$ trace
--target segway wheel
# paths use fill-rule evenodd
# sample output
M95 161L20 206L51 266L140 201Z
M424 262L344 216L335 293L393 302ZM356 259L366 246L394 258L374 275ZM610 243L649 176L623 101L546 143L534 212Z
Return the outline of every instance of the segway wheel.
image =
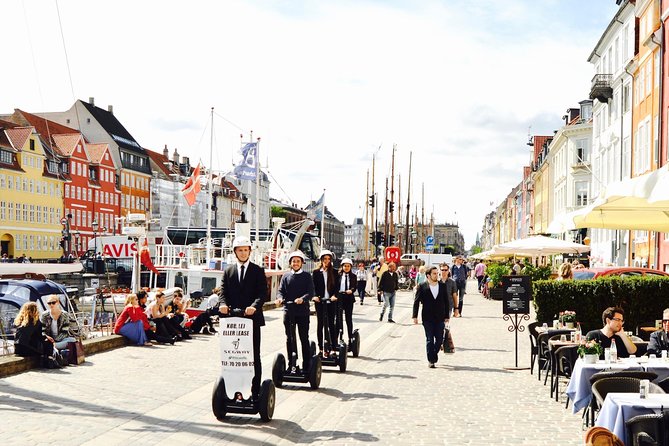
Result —
M212 397L212 410L215 416L219 420L223 420L226 416L226 398L225 383L223 378L219 377L216 381L213 388Z
M347 346L344 344L340 344L338 352L339 365L339 369L342 373L346 371L347 365Z
M286 368L286 363L284 355L280 353L278 353L274 361L272 369L272 379L277 387L280 388L283 386L283 378Z
M259 403L259 410L260 416L263 421L267 422L271 420L273 416L275 405L275 387L273 381L268 379L264 381L261 385Z
M361 340L360 342L360 337L359 332L355 331L353 334L352 339L352 353L353 357L358 357L359 355Z
M317 355L316 354L316 343L313 341L311 341L310 344L310 352L311 356Z
M320 356L313 354L310 368L309 381L311 389L318 389L320 385L322 374L322 364Z

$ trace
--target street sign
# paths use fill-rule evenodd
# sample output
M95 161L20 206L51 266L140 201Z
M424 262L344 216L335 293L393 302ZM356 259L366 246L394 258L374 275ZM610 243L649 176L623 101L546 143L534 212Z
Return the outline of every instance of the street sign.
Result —
M429 252L433 251L434 247L434 245L432 244L426 244L425 249Z
M400 247L394 246L391 247L387 247L385 250L385 257L386 261L391 262L395 262L395 263L399 262L401 255Z
M429 245L434 245L434 237L432 236L427 236L426 239L426 244Z
M91 281L91 287L97 289L100 287L100 279L98 278L92 278Z

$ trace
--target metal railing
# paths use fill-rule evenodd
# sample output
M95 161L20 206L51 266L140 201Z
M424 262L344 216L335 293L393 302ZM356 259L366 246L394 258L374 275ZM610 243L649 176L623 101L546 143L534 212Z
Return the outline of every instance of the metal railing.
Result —
M596 74L592 80L591 87L591 91L599 88L611 88L612 74Z

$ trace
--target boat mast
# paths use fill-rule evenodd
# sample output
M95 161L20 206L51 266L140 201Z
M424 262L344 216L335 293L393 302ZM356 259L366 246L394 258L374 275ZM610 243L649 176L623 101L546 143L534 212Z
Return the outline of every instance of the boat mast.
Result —
M256 246L258 246L260 240L259 237L259 227L260 223L259 218L260 213L259 210L259 205L260 201L259 197L260 193L260 182L259 155L259 148L260 138L256 138L256 151L255 155L256 175L256 183L255 190L256 188L255 207L255 220L256 228L255 234ZM253 142L252 137L251 138L251 142Z
M410 208L410 202L411 180L412 154L410 150L409 170L408 187L407 193L406 216L405 240L405 252L409 252L409 230Z
M211 118L210 141L210 150L208 174L207 205L207 221L206 244L206 262L207 268L210 263L211 257L211 204L213 184L213 176L212 172L213 164L213 129L214 107L211 107Z

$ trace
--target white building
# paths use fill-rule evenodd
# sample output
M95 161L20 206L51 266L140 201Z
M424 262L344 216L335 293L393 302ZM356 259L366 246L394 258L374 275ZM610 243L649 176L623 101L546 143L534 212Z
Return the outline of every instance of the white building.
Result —
M568 213L580 209L590 203L591 170L592 114L592 100L580 101L580 108L570 108L564 117L565 125L555 135L550 145L547 162L552 175L552 188L553 194L551 202L553 220L563 221ZM582 243L585 238L585 231L576 230L561 234L562 238Z
M593 127L591 164L592 168L592 199L596 199L607 184L630 177L632 129L632 99L633 77L626 69L634 57L635 33L635 6L624 0L587 60L593 65L595 73L592 82L590 97L593 101ZM627 265L628 231L620 231L594 228L590 230L591 266L615 265Z
M269 189L270 183L267 175L260 169L259 196L259 229L269 229L272 227L270 217L271 209L269 197ZM254 230L256 226L255 218L256 192L256 184L255 180L250 180L228 179L248 200L244 208L246 219L251 222L251 226Z
M365 227L362 218L355 218L353 224L345 226L344 241L344 250L345 256L355 260L362 260L365 256Z

